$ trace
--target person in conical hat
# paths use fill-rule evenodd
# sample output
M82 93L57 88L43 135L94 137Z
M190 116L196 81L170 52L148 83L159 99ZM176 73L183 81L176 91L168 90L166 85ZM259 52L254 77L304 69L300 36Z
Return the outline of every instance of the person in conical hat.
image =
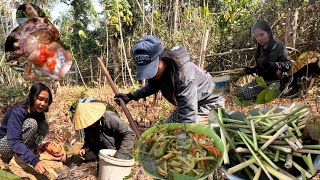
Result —
M123 121L120 118L116 111L112 109L110 105L97 100L93 98L88 98L84 99L80 99L70 107L70 113L75 130L84 129L85 136L84 140L84 144L79 153L81 158L86 161L94 161L98 160L98 154L101 149L113 149L117 150L114 157L120 159L130 159L130 153L134 146L135 135L131 128Z

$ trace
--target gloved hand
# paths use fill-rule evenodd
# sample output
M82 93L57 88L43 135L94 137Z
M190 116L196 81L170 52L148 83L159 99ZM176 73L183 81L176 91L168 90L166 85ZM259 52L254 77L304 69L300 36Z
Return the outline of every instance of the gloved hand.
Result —
M128 160L130 157L130 155L126 153L121 153L123 152L116 151L115 155L113 156L118 159L123 159Z
M277 66L275 62L267 62L266 64L267 68L271 69L276 68L277 68Z
M244 74L250 75L254 73L256 73L256 68L249 67L245 67L244 72L246 73Z
M134 97L132 93L125 94L121 93L117 94L114 96L114 100L120 107L120 99L118 98L121 98L124 102L126 104L130 101L134 99Z

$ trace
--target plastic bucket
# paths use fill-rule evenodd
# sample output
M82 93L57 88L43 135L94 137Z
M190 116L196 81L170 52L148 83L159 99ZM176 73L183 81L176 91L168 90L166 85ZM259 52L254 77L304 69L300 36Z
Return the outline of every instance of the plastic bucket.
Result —
M230 75L217 75L219 76L214 76L213 79L214 84L215 82L215 86L213 90L213 93L218 93L222 95L228 94L230 91L230 86L229 82L230 78Z
M134 160L132 156L131 159L127 160L122 159L118 159L114 157L116 150L108 149L103 149L99 151L99 180L121 180L123 179L131 173L131 168L134 164Z

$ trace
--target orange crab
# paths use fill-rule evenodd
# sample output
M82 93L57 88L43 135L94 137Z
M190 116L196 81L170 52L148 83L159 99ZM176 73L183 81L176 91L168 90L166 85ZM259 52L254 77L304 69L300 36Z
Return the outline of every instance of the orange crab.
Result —
M216 157L219 157L221 154L220 150L219 150L213 146L202 146L202 147L211 152L214 154L215 154Z
M208 136L203 134L198 133L197 132L194 136L195 141L202 147L207 150L211 152L217 157L219 157L221 154L220 150L213 146L214 145L209 145L212 143L208 143Z

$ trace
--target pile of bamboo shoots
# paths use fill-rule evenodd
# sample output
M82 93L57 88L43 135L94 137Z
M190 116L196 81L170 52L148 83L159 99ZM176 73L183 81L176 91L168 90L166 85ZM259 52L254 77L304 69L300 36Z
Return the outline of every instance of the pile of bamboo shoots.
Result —
M230 164L228 151L233 151L240 163L226 170L228 174L232 174L238 171L242 171L246 173L250 179L254 179L259 180L262 170L270 180L276 178L281 180L298 179L287 171L300 172L302 179L311 178L316 172L312 161L311 154L320 154L320 147L318 144L310 145L305 145L302 141L302 131L305 126L307 117L309 113L308 108L304 105L297 106L293 105L280 112L276 106L264 113L260 112L256 115L247 116L245 120L232 118L232 116L220 108L216 110L212 111L214 119L210 127L219 129L221 137L225 149L223 156L224 160L224 164ZM302 158L301 162L294 162L295 156ZM305 163L307 168L303 168L301 163Z

